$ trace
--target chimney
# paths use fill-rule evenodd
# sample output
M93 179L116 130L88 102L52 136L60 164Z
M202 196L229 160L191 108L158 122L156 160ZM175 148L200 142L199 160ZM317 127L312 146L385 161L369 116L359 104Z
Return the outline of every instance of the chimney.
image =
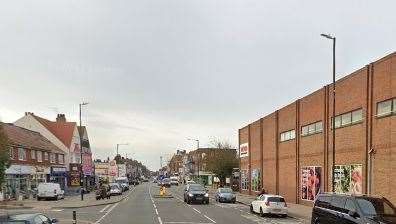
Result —
M56 122L66 122L66 119L65 114L58 114L56 120Z
M30 115L34 115L34 113L32 112L25 112L25 116Z

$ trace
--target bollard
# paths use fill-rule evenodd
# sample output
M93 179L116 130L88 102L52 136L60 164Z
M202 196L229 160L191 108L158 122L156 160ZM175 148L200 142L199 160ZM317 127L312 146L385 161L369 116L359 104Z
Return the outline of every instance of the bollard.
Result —
M76 218L76 211L73 211L73 222L71 223L76 224L77 223Z

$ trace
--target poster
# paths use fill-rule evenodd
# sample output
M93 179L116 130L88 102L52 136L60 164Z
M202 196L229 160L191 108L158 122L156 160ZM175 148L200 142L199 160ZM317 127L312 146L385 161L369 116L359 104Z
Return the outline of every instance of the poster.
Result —
M260 169L252 169L251 178L252 178L251 181L251 185L252 189L250 190L255 191L260 191L261 189L261 174Z
M111 160L109 163L109 175L114 177L118 175L118 168L115 160Z
M321 167L317 166L309 166L305 167L302 167L301 172L301 199L313 201L318 193L319 193L321 184Z
M335 176L335 190L338 194L339 193L362 194L362 165L360 164L355 164L353 165L336 165L334 170Z
M240 147L240 158L247 157L249 154L249 144L247 143L243 143L245 144L241 144Z
M249 184L248 177L248 171L246 170L241 170L241 189L244 190L248 190L248 182Z

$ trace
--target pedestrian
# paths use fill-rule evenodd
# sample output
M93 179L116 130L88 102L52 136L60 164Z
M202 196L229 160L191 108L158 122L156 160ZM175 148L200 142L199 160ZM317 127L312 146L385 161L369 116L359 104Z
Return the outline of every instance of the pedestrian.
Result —
M268 194L267 193L263 187L261 191L258 195L259 196L260 196L264 194Z

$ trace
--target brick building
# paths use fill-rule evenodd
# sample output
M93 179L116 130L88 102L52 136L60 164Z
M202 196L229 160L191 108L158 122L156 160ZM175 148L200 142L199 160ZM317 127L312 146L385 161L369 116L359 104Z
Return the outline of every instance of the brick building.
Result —
M8 145L10 160L10 167L7 168L5 172L5 182L3 192L11 198L15 198L20 190L23 195L28 195L31 190L37 187L40 182L57 182L64 188L66 181L65 153L39 133L10 124L0 123L2 125L4 133L8 136Z
M241 182L241 193L255 194L262 188L271 193L276 193L282 195L290 202L311 205L316 193L320 191L332 191L332 130L331 126L332 112L332 85L330 84L244 127L239 130ZM395 52L358 70L336 82L335 155L335 173L336 191L342 193L367 193L385 196L396 204L396 191L393 190L396 184L396 52Z

